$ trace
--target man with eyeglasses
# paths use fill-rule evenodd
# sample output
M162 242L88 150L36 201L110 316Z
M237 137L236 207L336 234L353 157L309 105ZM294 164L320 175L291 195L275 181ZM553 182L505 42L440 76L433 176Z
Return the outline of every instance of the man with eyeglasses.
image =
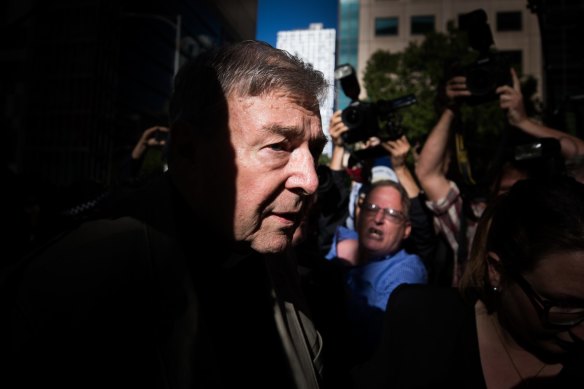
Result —
M412 230L409 219L410 200L404 188L397 182L386 180L372 184L362 204L358 216L355 230L340 228L334 238L331 249L326 258L345 265L344 280L347 291L347 317L350 333L346 340L352 353L351 358L355 363L359 363L371 355L377 346L381 334L383 313L391 293L399 285L405 283L427 283L427 271L424 264L418 255L409 253L401 246Z
M584 185L569 177L563 176L521 180L487 207L479 223L473 243L470 260L458 288L434 287L427 285L402 285L393 292L385 315L383 342L376 356L353 372L357 388L521 388L525 387L552 388L582 388L584 379Z

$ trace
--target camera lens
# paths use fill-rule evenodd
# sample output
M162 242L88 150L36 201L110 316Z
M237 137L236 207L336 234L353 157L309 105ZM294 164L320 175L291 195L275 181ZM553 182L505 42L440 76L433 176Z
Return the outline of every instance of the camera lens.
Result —
M346 126L350 128L355 128L360 127L363 123L363 113L359 106L350 106L342 111L341 117Z

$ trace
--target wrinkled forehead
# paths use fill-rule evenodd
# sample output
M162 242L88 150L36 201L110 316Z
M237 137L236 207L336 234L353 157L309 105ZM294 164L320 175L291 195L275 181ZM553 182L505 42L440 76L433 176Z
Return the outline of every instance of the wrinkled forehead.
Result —
M282 85L274 83L263 85L259 85L262 81L253 80L241 80L230 87L230 89L224 91L227 98L263 97L265 98L276 97L283 97L288 99L293 103L307 110L316 114L320 117L320 101L318 96L312 91L299 88L296 86Z
M398 189L392 186L386 185L381 185L379 186L375 186L370 189L366 196L368 200L385 198L388 199L394 199L401 200L401 195Z

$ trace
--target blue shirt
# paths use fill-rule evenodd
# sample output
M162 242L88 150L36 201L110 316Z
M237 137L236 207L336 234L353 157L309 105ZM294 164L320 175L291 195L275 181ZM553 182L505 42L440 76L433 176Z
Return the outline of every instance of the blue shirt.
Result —
M374 259L363 265L348 267L345 277L345 282L354 298L370 306L385 310L388 299L392 291L399 285L403 283L416 283L423 284L427 283L427 271L424 264L418 255L408 253L403 249L393 254ZM333 239L330 251L325 257L330 260L334 260L337 256L337 242L348 239L358 239L358 232L339 225Z
M355 333L355 338L362 338L361 343L365 353L370 353L375 347L381 335L383 315L387 305L390 295L397 286L404 283L415 284L426 284L428 279L426 267L418 255L411 254L402 249L396 253L371 260L365 264L354 266L347 266L344 277L345 285L348 289L347 306L348 320ZM358 239L358 232L339 225L333 240L330 251L325 257L329 260L335 260L337 256L337 243L346 239Z

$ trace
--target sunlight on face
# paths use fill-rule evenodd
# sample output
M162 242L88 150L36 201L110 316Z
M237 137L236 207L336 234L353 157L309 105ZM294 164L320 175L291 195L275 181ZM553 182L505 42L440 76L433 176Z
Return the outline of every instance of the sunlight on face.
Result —
M360 244L370 257L381 257L395 252L399 249L402 242L409 234L410 227L408 222L403 222L399 224L392 223L384 217L382 211L373 213L361 210L358 223L358 228ZM374 204L382 208L391 208L398 211L402 211L402 204L400 194L395 188L382 186L373 189L365 200L366 202Z
M279 252L289 247L294 232L298 226L318 186L318 180L315 167L326 141L322 131L319 113L307 110L283 94L273 93L267 96L243 97L232 95L228 99L231 142L235 152L236 184L234 223L235 240L251 242L251 247L260 252Z

